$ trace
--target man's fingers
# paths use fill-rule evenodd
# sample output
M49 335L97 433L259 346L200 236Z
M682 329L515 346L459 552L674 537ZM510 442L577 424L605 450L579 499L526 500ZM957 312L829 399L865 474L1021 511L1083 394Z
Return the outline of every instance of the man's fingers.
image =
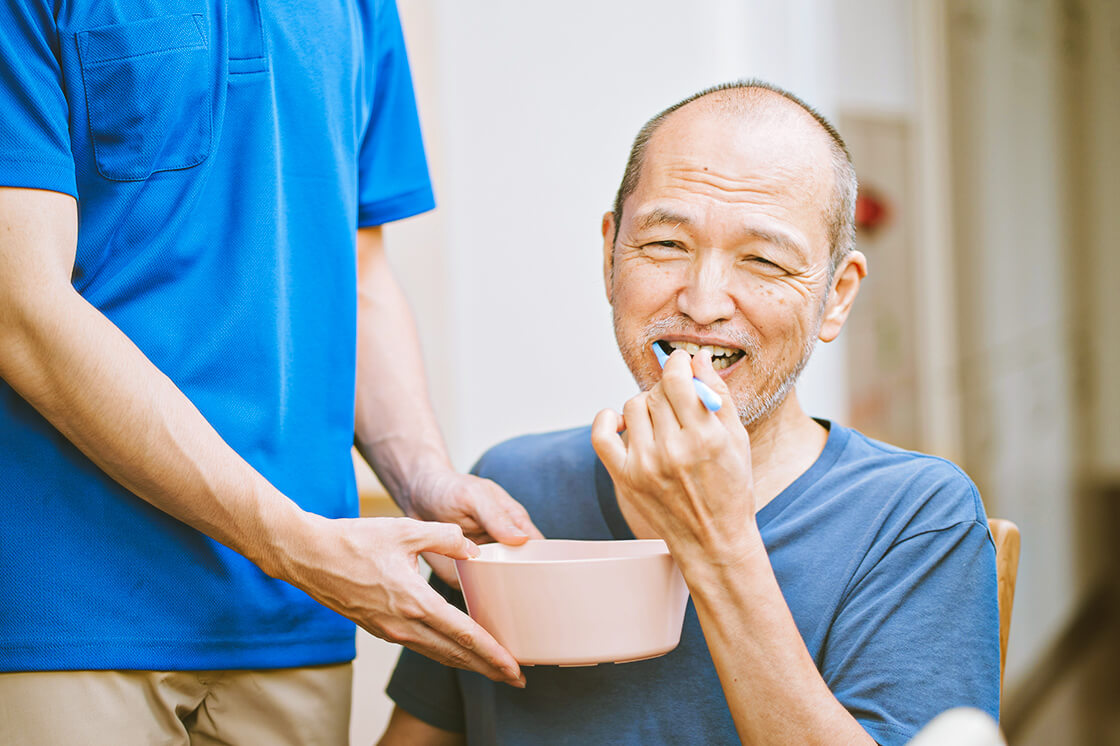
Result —
M418 635L424 636L421 642L400 642L403 646L435 660L443 665L477 672L496 682L505 683L518 688L525 688L525 677L521 674L516 678L511 678L504 672L487 665L481 657L469 652L465 653L451 640L427 628L418 627Z
M716 385L709 377L708 381L696 374L696 370L702 370L706 364L709 373L718 381L719 387L712 389L721 396L726 389L712 367L710 353L702 348L694 357L687 357L683 352L679 359L671 359L667 364L661 381L666 397L671 404L682 427L696 427L709 420L710 413L699 393L694 378L701 380L711 388Z
M598 413L593 420L592 427L592 438L595 439L597 431L603 434L612 434L619 435L625 428L625 420L621 414L611 409L604 409Z
M652 447L653 441L653 428L648 408L648 392L644 392L637 395L626 402L623 409L623 415L626 421L628 438L628 448L636 448L639 452Z
M433 573L451 587L459 591L460 586L454 560L443 555L429 552L425 552L421 554Z
M456 559L466 559L478 556L479 550L476 544L464 536L461 527L455 524L434 522L418 521L408 518L399 520L410 521L412 543L417 552L432 552Z
M498 503L504 511L508 520L530 539L545 539L544 535L535 525L530 517L528 512L521 503L508 494L505 490L495 483L491 482L492 488L499 493Z
M461 644L458 640L465 639L469 632L456 637L446 635L423 621L411 622L404 630L399 631L390 638L408 648L448 666L477 672L492 680L524 688L524 678L515 662L510 666L496 665L474 650ZM471 622L470 619L453 608L449 607Z
M512 683L521 680L520 668L513 656L504 648L483 628L468 616L446 602L432 589L433 603L428 607L429 615L425 622L431 629L453 642L453 655L462 657L464 662L456 665L460 667L468 667L496 680ZM475 657L467 657L464 653L470 653ZM467 666L466 662L477 664Z
M476 518L482 530L492 538L504 544L519 545L530 539L543 539L543 535L533 524L524 508L497 484L487 480L479 482L486 487L486 494L476 504Z
M696 398L695 393L686 389L684 394L678 393L670 394L670 387L679 387L681 375L667 370L660 383L647 393L647 405L654 438L663 443L669 438L680 432L686 421L684 417L679 416L678 412L689 409L695 409L695 405L687 397ZM692 388L691 375L689 374L683 385Z
M532 521L527 511L520 503L510 498L512 504L507 505L506 511L509 519L516 526L530 539L545 539L544 535L535 525Z
M691 370L693 375L711 388L723 400L723 406L714 414L726 425L732 425L740 422L737 407L724 380L719 375L712 366L710 354L706 350L702 350L692 360Z
M701 380L724 399L725 405L729 400L729 390L726 383L714 369L710 352L702 349L691 359L690 374Z
M626 447L618 432L623 424L623 417L618 413L608 408L599 412L593 420L591 432L591 438L593 447L603 464L612 475L618 473L623 467L626 457Z

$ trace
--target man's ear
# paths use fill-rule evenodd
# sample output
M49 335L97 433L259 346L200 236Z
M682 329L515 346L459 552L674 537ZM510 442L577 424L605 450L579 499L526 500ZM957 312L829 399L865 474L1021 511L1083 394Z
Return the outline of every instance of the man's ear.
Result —
M609 304L613 305L612 292L613 257L615 228L613 212L609 211L603 214L601 229L603 238L603 274L606 296Z
M851 251L842 260L834 275L829 297L824 310L818 338L825 343L830 342L838 336L848 316L862 280L867 274L867 259L860 251Z

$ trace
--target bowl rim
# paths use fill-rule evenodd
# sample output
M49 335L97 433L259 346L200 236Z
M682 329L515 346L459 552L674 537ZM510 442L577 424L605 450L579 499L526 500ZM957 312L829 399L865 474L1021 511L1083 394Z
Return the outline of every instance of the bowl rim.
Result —
M585 564L607 562L632 561L647 559L651 557L671 556L665 541L661 539L636 539L600 540L568 539L532 539L527 543L509 548L514 549L525 546L530 543L539 543L544 542L574 544L660 544L663 550L642 555L607 557L591 557L560 559L496 558L492 558L480 556L456 561L457 566L461 562L490 565L544 565Z

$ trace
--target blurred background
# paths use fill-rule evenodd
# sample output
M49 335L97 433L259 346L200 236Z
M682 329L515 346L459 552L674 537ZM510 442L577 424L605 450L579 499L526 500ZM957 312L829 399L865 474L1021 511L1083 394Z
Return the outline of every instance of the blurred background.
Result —
M599 225L620 179L632 137L647 117L699 89L736 78L758 77L788 88L831 117L850 146L861 182L858 247L869 257L870 273L841 338L818 349L798 388L805 408L901 446L939 454L960 463L979 486L990 515L1016 521L1022 532L1022 552L1007 663L1002 723L1011 744L1120 744L1120 613L1120 384L1120 253L1114 244L1120 223L1120 3L1098 0L576 0L562 2L399 0L439 206L436 211L389 227L389 251L419 321L434 402L456 465L466 470L487 447L514 435L586 424L601 407L619 407L636 389L615 348L602 282ZM398 650L364 633L358 640L352 742L373 743L391 709L383 690ZM374 483L363 473L366 513L385 510Z

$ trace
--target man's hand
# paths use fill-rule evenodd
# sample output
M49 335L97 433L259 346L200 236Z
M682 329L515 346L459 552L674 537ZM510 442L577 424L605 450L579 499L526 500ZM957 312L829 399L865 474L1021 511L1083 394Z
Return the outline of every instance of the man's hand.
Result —
M719 562L721 555L732 561L743 552L755 551L760 544L747 528L755 525L749 437L739 418L727 387L712 366L709 354L703 350L693 359L684 351L675 351L666 362L660 382L625 403L623 417L608 409L598 414L592 428L592 443L611 476L621 503L631 506L669 546L679 561L702 557ZM724 400L725 405L716 413L709 412L695 393L693 375L706 383ZM625 440L618 433L625 427Z
M410 492L408 510L409 514L419 519L455 523L462 527L464 535L477 543L500 542L517 546L532 538L537 539L544 538L534 525L525 509L497 484L489 480L447 469L428 471L417 477Z
M452 524L423 522L405 518L327 519L306 513L302 532L293 532L276 574L301 588L319 602L345 616L379 638L398 643L449 666L477 671L496 681L520 687L525 686L517 662L492 636L466 615L446 602L420 575L417 560L422 551L453 559L464 559L478 555L478 547L464 536L460 528Z
M420 519L458 524L466 536L477 543L500 542L513 545L519 545L530 539L543 539L543 535L533 524L526 510L503 489L492 481L446 469L435 469L419 475L413 482L406 510L409 515ZM427 553L423 556L435 573L452 587L459 587L453 564L447 557Z
M613 479L620 503L630 505L668 545L688 584L702 629L740 738L745 743L872 743L870 737L829 691L806 647L777 583L756 524L752 463L748 433L741 424L727 388L703 350L690 363L686 352L678 351L669 356L660 383L626 403L623 417L607 409L596 417L592 432L593 445ZM701 379L723 398L724 406L716 413L708 412L694 391L691 376ZM626 439L618 434L625 427Z

